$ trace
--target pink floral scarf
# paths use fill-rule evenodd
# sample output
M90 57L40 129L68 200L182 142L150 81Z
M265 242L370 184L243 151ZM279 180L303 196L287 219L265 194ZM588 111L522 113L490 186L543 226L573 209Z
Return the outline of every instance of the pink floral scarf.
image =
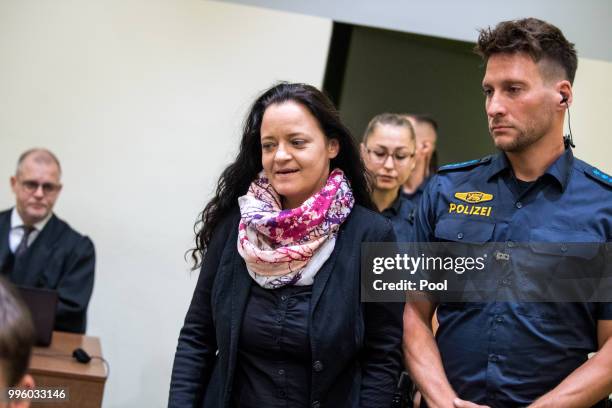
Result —
M335 169L330 174L325 186L317 193L305 201L301 206L294 209L281 210L281 198L269 182L263 171L259 174L257 179L251 183L247 194L238 198L241 215L238 238L238 251L245 261L249 274L263 288L272 289L288 285L311 285L317 272L332 252L339 227L349 215L354 205L354 198L349 183L341 169Z

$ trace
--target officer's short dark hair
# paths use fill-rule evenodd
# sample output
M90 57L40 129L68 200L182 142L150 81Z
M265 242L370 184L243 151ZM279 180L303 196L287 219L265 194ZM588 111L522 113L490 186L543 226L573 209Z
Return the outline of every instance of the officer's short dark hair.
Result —
M518 20L505 21L498 24L493 28L481 29L475 50L486 62L491 55L502 53L528 53L536 63L542 61L551 63L550 75L558 76L558 72L573 84L578 63L576 51L574 45L567 40L559 28L544 21L534 18L527 18Z
M374 132L376 126L381 125L390 125L399 127L403 127L407 128L409 132L410 138L414 143L415 139L415 133L412 125L406 116L401 114L393 113L381 113L372 118L368 124L365 131L362 139L362 143L366 144L368 138L370 134Z
M29 312L10 285L6 280L0 278L0 367L6 382L5 386L10 387L16 386L26 374L28 367L32 349L34 342L34 329Z

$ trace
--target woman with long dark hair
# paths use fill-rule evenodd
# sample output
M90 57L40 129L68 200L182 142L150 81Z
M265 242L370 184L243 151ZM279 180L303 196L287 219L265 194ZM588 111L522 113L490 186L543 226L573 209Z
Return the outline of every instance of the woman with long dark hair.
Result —
M239 153L234 162L225 169L219 180L215 196L206 206L196 227L196 247L192 252L194 263L201 268L192 301L180 334L172 373L169 407L389 407L400 367L401 315L393 304L360 303L360 250L362 242L394 241L391 224L373 211L362 162L356 145L332 104L320 91L310 85L282 83L264 92L254 103L246 120Z

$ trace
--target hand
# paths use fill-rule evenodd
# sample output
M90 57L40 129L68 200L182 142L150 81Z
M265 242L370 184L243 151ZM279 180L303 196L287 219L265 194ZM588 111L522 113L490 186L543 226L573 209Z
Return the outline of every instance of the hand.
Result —
M453 402L455 408L490 408L489 406L476 404L469 401L462 400L458 398L456 398Z

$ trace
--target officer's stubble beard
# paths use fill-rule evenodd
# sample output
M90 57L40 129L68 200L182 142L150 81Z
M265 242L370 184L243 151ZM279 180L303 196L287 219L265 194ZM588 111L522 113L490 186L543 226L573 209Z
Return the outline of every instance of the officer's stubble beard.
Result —
M551 107L547 107L545 114L541 118L529 120L524 127L517 124L511 124L517 133L516 137L508 141L504 140L500 137L496 138L493 133L490 131L495 147L500 150L507 153L522 153L529 147L544 137L554 127L554 111ZM494 120L489 127L497 124Z

